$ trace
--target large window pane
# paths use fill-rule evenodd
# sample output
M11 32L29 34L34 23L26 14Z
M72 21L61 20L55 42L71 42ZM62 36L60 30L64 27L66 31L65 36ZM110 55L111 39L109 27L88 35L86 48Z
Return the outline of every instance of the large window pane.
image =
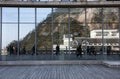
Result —
M85 25L85 9L83 8L71 8L70 11L70 34L72 34L72 36L71 40L72 38L71 45L72 49L71 47L72 53L72 58L76 59L80 59L84 57L81 56L85 55L86 51L85 48L86 50L86 43L85 45L86 41L86 36L87 34L86 33L87 29Z
M35 39L35 24L20 24L20 32L19 30L20 34L20 55L26 54L30 54L29 55L33 53L32 49L34 45Z
M53 14L53 23L54 21L53 26L54 26L53 31L54 35L53 33L53 47L54 53L53 51L54 55L54 59L56 54L57 57L55 58L59 60L64 60L69 58L67 54L65 53L70 53L66 50L69 50L69 42L68 37L69 39L68 30L68 18L69 20L68 13L68 8L54 8L53 11L54 11ZM59 50L57 49L59 46Z
M87 8L86 12L87 10L87 25L88 29L87 33L88 35L87 36L89 45L88 43L87 47L87 53L89 56L87 57L91 57L92 55L92 59L96 59L100 60L102 55L102 9L100 8ZM91 14L92 12L92 16Z
M36 46L37 51L37 55L41 55L40 56L39 58L43 60L46 60L51 59L52 53L52 34L51 36L52 32L52 17L51 19L52 15L51 12L51 8L37 8L37 23L38 23L36 27L36 39L37 37L36 42L37 45Z
M9 60L14 59L15 61L14 57L15 58L17 54L17 51L18 47L17 49L18 41L18 25L16 24L2 24L2 49L7 51L6 55L8 55L8 58L7 59ZM5 52L1 53L4 55L5 55ZM9 55L11 55L11 59L10 57ZM14 56L13 57L13 55L14 55ZM9 58L10 58L10 59L9 59Z
M13 23L18 22L18 8L2 8L2 21L5 22L15 22Z
M20 23L24 23L29 22L30 24L30 22L34 23L35 21L35 9L33 8L20 8Z
M105 59L110 60L115 60L117 58L119 50L119 33L118 18L118 8L104 8L104 17L105 15L104 20L105 21L104 28L104 35L103 33L104 37L104 41L105 53L105 58L103 59L107 60Z
M52 14L51 13L51 8L37 8L37 22L38 24L42 22L42 23L45 22L46 19L48 23L49 23L53 22L51 20L53 19L50 18Z

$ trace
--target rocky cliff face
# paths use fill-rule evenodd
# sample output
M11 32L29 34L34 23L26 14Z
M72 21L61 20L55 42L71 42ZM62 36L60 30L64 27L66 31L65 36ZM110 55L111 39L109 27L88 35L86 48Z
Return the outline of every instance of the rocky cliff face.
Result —
M69 15L68 14L68 9L63 9L59 8L61 9L56 9L56 10L53 14L54 19L53 24L54 27L53 28L54 35L53 39L54 39L53 43L55 44L59 43L61 44L63 43L62 38L63 34L68 34L68 22L70 22L70 33L73 34L73 38L76 37L82 37L89 36L90 31L94 29L101 29L102 25L102 13L101 9L91 8L86 9L87 15L86 14L87 22L87 26L85 26L85 9L76 8L72 8L70 11L70 20L68 20ZM40 48L44 48L47 44L47 47L51 48L52 42L52 31L51 33L52 27L52 21L51 23L52 18L52 14L48 14L50 15L43 21L37 25L36 32L37 39L36 40L38 50ZM107 9L104 9L104 16L103 14L104 20L104 28L107 29L117 29L118 27L118 23L117 25L118 20L118 16L117 9L111 8ZM23 40L20 41L20 45L21 47L25 46L29 49L31 49L34 44L34 40L35 34L34 29L33 31L29 33L25 36Z

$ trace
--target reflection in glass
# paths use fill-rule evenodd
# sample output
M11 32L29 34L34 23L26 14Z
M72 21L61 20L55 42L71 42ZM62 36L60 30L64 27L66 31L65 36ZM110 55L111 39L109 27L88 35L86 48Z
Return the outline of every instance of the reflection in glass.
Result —
M37 41L36 39L37 45L37 52L38 54L42 53L46 54L44 53L49 53L50 54L52 49L51 45L52 46L51 30L51 24L39 24L37 27L36 31L37 35Z
M117 8L104 8L103 17L102 14L102 8L87 8L85 12L85 8L71 8L70 11L70 18L69 15L69 9L67 8L55 8L53 9L53 13L52 15L51 8L37 8L37 10L35 13L35 8L20 8L20 13L18 13L18 8L8 8L4 7L2 12L3 16L2 29L2 49L8 50L7 54L16 56L18 50L18 46L20 50L19 52L21 56L20 57L22 58L24 53L28 55L27 56L35 54L35 47L37 51L36 53L38 55L34 57L38 58L37 57L41 59L50 59L51 55L54 59L83 59L100 59L104 56L104 59L115 59L117 55L119 52L119 34L118 15ZM81 46L82 50L82 56L80 56L76 57L76 51L78 46ZM55 54L56 50L56 45L59 45L60 49L60 50L59 54ZM19 46L18 43L18 37L19 39ZM86 12L86 17L85 19L85 14ZM70 50L69 52L69 48L70 46ZM52 49L53 47L53 51L52 53ZM24 56L26 59L26 55ZM17 21L21 20L20 21L20 22ZM34 14L37 13L36 15ZM19 16L17 15L20 14ZM70 24L70 29L69 27Z
M15 22L13 23L18 22L18 8L2 8L2 21L5 22Z
M119 32L118 17L118 9L116 8L104 8L104 17L105 15L104 20L105 21L104 28L104 40L105 54L105 59L111 60L110 59L115 59L116 58L115 55L118 54L119 50ZM110 55L112 55L111 58L110 57Z
M65 58L65 53L70 53L66 50L69 50L69 41L68 26L68 8L54 8L53 11L53 26L54 24L53 31L53 36L54 34L53 39L53 47L54 53L55 55L59 55L60 58L56 58L58 59L62 60L60 59L64 60L66 57ZM57 46L58 47L60 48L60 52L58 54L57 50ZM68 59L68 56L67 57Z
M34 40L35 36L35 24L20 24L20 32L19 30L20 34L19 32L20 36L20 55L25 54L30 54L35 53L31 50L33 49L35 38Z
M35 23L35 9L33 8L20 8L20 23L24 23L28 22L31 23L29 22L34 23Z
M100 8L88 8L87 12L88 11L90 12L88 13L87 14L87 18L88 16L89 21L88 19L89 34L90 35L89 38L89 48L88 46L89 49L88 54L94 56L92 57L97 56L98 56L97 59L101 59L102 53L103 52L102 47L102 9ZM93 13L92 16L90 16L91 13L92 12ZM92 17L91 18L90 20L89 17Z
M9 52L6 54L11 55L16 55L17 53L18 37L18 25L16 24L2 24L3 28L2 26L2 49L5 49Z
M52 19L50 18L52 14L51 13L51 8L37 8L37 23L42 23L40 22L44 23L46 19L47 20L49 24L50 23L52 22ZM50 21L48 21L48 20L49 20Z
M52 34L51 36L52 32L52 29L51 31L52 27L52 19L51 8L37 8L37 23L38 23L36 27L36 46L38 56L40 54L41 57L39 58L44 59L50 59L52 54Z
M85 25L85 9L83 8L71 8L70 11L70 34L72 34L72 40L74 40L70 43L72 43L72 48L73 52L72 53L76 55L76 58L80 56L80 59L84 53L85 55L86 50L85 52L86 45L85 45L87 41L86 40L86 36L88 35L86 31L88 30ZM80 50L79 52L80 48L82 48L81 51Z

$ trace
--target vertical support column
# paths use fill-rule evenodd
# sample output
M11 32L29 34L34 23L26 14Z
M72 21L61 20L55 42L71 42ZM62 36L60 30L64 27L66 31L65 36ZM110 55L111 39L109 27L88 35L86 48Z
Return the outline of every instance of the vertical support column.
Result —
M3 56L0 56L1 57L0 59L3 61L6 61L6 56L7 55L2 55L2 49L3 49L2 46L2 7L0 7L0 52L1 54L0 55L1 55ZM4 53L4 52L3 51L3 53Z
M103 6L101 10L102 20L102 53L101 57L102 55L101 60L104 60L104 19L103 10Z
M68 37L69 44L68 42L69 50L69 55L70 55L70 51L71 53L70 48L70 36L71 38L70 31L70 8L68 8L68 31L69 39ZM70 57L71 56L69 56L69 57Z
M20 33L20 8L18 6L18 39L17 48L18 52L17 50L17 56L21 55L20 54L20 45L19 41Z
M53 32L54 34L53 30L54 26L54 22L53 21L54 21L53 14L53 7L52 9L52 29L51 27L52 34L51 32L52 40L52 52L51 50L52 54L52 60L53 58L53 44L54 38L53 40L54 37L54 35Z
M86 16L87 12L85 7L85 27L87 27L87 15ZM87 38L87 34L85 34L85 39L86 37L85 41L86 39L85 45L85 49L87 49ZM86 58L87 56L87 50L85 52L85 59L88 59ZM87 28L85 29L85 33L87 33Z
M0 7L0 51L1 53L2 45L2 7Z
M36 48L37 50L37 44L36 43L37 37L36 36L37 36L36 32L37 22L37 8L35 8L35 37L34 36L35 40L34 38L35 42L34 40L35 52L35 57L37 53Z
M118 12L119 16L118 14L119 18L119 22L118 20L119 24L119 52L120 50L120 6L119 8L119 12L118 10L119 14ZM120 56L120 51L119 54Z

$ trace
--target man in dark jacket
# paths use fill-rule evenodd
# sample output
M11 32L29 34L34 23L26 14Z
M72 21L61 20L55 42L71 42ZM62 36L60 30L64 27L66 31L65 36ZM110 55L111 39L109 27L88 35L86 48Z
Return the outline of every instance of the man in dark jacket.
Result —
M80 44L77 48L77 52L76 56L78 57L79 55L82 56L82 49Z
M107 46L107 55L110 55L111 53L111 46Z
M32 55L36 54L35 53L35 44L32 48Z
M56 50L56 55L58 55L60 51L59 45L57 43Z

